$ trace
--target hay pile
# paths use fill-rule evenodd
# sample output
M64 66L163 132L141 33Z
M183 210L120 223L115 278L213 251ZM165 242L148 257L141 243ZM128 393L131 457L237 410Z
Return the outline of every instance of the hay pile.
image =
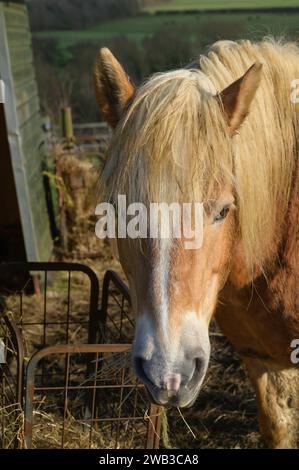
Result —
M0 406L0 414L1 418L0 433L0 448L10 449L16 446L19 447L23 447L24 439L24 415L23 411L18 403L12 403L9 405L3 405L1 399Z
M87 379L86 372L87 356L83 354L70 355L68 380L71 386L81 387L75 390L69 389L66 401L67 405L64 409L65 398L63 390L55 388L64 386L66 378L65 371L66 363L64 354L52 355L42 360L36 371L34 405L33 448L109 448L139 448L144 447L148 420L144 418L148 410L148 402L144 390L137 389L136 378L132 372L130 356L126 353L111 353L99 358L98 375L90 372ZM44 317L45 298L43 294L22 295L22 315L20 315L20 294L14 293L6 296L6 301L16 323L22 321L23 336L26 341L27 357L31 357L33 353L44 346L62 344L66 343L66 328L65 321L68 308L68 298L67 294L68 280L67 272L48 273L48 286L46 298L46 317ZM89 281L85 274L74 272L72 276L69 310L70 314L70 322L83 321L79 325L70 323L69 330L68 343L87 343L89 299ZM123 391L111 388L98 391L96 395L95 417L102 419L133 416L140 417L138 421L123 419L121 423L103 421L91 427L85 420L90 418L86 413L89 391L83 388L94 382L95 378L99 385L109 386L123 382L129 387ZM3 447L11 447L14 443L14 437L18 437L18 447L24 447L23 434L24 415L21 409L13 421L12 414L14 407L3 406L0 410L1 421L6 423ZM117 320L118 310L116 305L108 311ZM109 335L110 342L116 342L113 329L110 324ZM9 361L12 374L17 374L13 363ZM43 324L44 318L47 323L45 338ZM66 412L66 419L62 419Z

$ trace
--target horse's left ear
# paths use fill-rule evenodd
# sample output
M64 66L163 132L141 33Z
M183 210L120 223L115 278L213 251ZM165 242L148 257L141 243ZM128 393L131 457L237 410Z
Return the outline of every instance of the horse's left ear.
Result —
M262 65L260 62L256 62L250 67L244 75L226 88L218 95L223 106L229 125L230 133L233 134L240 126L249 112L250 106L260 83L262 74Z
M97 57L93 70L93 75L95 91L97 100L101 113L110 126L115 128L124 111L134 94L135 88L123 68L108 48L101 48Z

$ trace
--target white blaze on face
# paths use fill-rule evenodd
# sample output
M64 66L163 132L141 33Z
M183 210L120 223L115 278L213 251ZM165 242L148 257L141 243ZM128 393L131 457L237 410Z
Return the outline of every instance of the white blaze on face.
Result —
M169 281L170 261L170 255L172 243L172 240L168 238L162 238L158 240L159 245L159 249L158 258L156 261L156 265L154 269L154 276L158 294L156 299L157 305L157 320L161 328L164 340L169 341L169 302L168 285Z
M146 305L151 305L150 311L147 307L138 312L133 353L134 357L143 359L142 367L147 378L158 387L164 388L166 384L169 396L174 395L181 385L190 379L195 371L198 363L201 364L202 373L198 386L202 382L208 363L210 352L210 347L208 329L208 322L203 312L204 306L202 305L200 311L196 311L191 308L183 311L174 311L168 296L173 289L169 289L172 281L170 274L172 263L171 259L175 241L171 239L161 239L157 241L158 245L153 253L153 260L152 283L150 287L152 291L152 302ZM209 286L208 299L208 304L212 304L211 300L217 282L213 279ZM177 320L170 318L170 314L177 315ZM180 289L179 284L175 289Z

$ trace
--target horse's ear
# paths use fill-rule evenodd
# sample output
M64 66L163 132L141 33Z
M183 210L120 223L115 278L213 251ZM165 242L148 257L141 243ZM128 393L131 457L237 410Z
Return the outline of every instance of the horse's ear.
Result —
M108 48L101 48L97 57L93 70L93 76L96 96L98 104L103 116L110 126L114 128L120 119L124 111L134 94L135 89L129 78L123 68Z
M218 95L222 103L228 122L231 135L239 128L249 111L251 103L254 97L260 83L262 74L262 63L256 62L250 67L244 75L226 88Z

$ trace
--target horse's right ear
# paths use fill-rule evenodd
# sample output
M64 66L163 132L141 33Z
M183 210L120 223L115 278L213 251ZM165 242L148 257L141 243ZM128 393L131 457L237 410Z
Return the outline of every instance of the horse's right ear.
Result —
M97 57L93 70L93 75L96 97L101 113L110 126L114 128L117 124L126 108L134 95L135 89L129 78L120 64L116 59L108 48L101 48Z
M221 102L228 122L230 133L233 135L243 122L249 111L251 103L259 86L262 75L262 65L260 62L256 62L249 68L245 74L226 88L218 95Z

